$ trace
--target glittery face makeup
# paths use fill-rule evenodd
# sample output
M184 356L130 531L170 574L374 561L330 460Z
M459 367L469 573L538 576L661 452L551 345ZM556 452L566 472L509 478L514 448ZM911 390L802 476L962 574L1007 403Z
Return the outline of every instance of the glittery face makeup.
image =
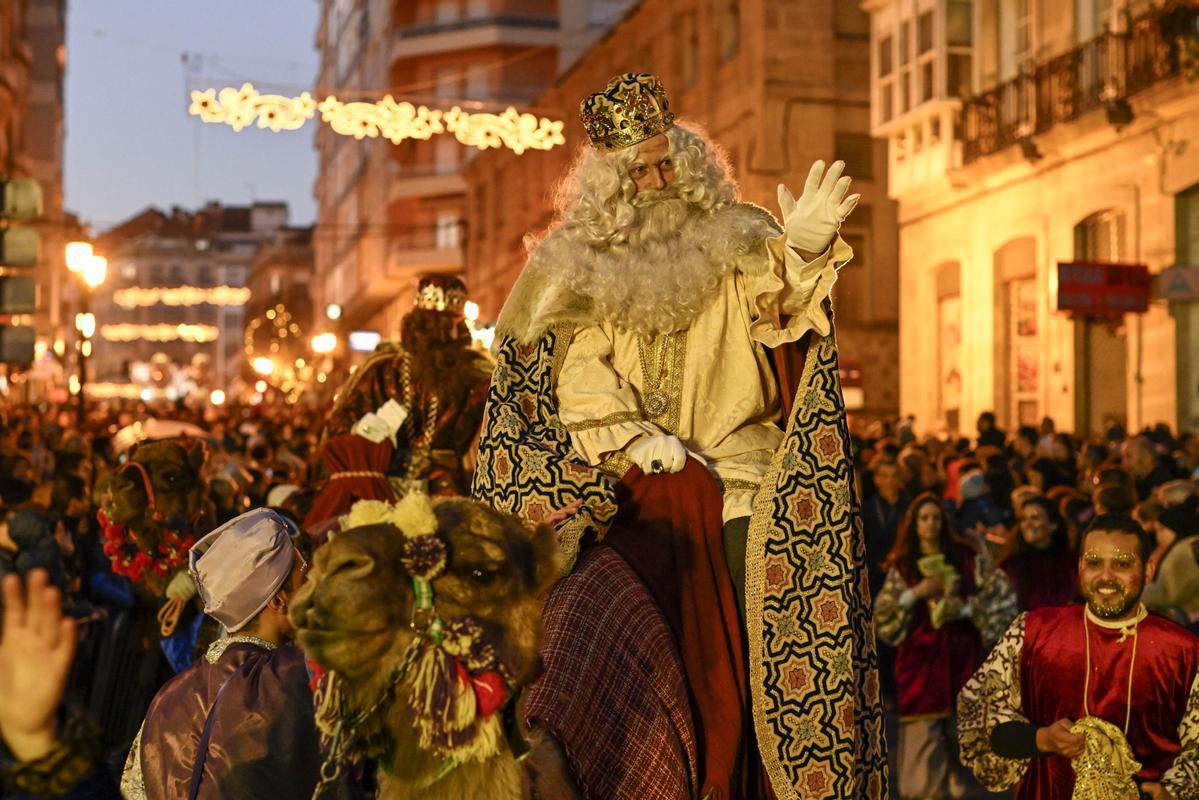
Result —
M1086 536L1085 547L1079 562L1079 588L1091 611L1100 619L1119 620L1136 607L1142 593L1145 576L1145 567L1137 552L1129 547L1129 540L1135 541L1135 535L1118 532L1096 531Z

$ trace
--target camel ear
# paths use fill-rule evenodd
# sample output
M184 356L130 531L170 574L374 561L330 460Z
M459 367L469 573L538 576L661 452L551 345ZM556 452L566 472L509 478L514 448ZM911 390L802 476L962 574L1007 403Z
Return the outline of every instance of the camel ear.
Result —
M203 441L199 440L194 440L187 445L187 459L189 464L197 474L201 473L208 456L207 447Z
M563 564L563 557L553 528L545 523L535 526L527 526L534 558L533 571L533 588L536 595L541 596L548 592L561 576Z

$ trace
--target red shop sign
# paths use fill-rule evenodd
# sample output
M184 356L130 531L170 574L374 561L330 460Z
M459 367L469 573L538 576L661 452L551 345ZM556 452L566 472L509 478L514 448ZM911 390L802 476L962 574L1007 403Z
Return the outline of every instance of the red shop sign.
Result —
M1146 265L1077 261L1073 262L1058 262L1058 277L1057 309L1084 315L1103 315L1146 312L1148 308L1151 282L1149 270Z

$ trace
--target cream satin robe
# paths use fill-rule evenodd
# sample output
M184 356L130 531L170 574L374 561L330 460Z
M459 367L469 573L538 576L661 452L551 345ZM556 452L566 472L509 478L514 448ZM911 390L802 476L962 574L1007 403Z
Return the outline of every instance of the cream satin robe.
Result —
M610 470L620 474L629 463L620 451L641 436L673 432L693 455L700 456L724 490L724 521L751 515L754 496L785 433L778 424L781 409L778 389L764 349L797 340L810 329L827 336L831 323L822 305L836 280L837 270L852 258L852 249L838 237L826 253L807 263L780 235L766 240L767 263L756 276L734 270L687 331L650 338L605 323L575 329L556 387L560 418L571 435L573 447L592 466L608 461ZM644 402L657 390L668 400L664 412L651 417L655 402Z

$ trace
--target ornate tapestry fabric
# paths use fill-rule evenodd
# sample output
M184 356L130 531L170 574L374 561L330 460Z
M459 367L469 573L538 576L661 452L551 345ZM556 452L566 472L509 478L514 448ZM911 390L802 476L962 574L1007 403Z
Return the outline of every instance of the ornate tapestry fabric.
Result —
M751 687L759 749L778 800L816 800L820 798L883 798L887 788L887 767L862 530L834 338L831 332L810 347L783 445L779 448L756 500L747 543L747 611Z
M616 514L617 506L613 486L603 473L581 462L572 454L569 433L558 417L553 386L570 338L572 326L564 323L553 328L534 344L525 345L509 337L499 344L482 427L472 495L497 509L536 522L577 500L583 500L582 508L558 530L567 572L572 567L583 539L589 533L600 539Z

